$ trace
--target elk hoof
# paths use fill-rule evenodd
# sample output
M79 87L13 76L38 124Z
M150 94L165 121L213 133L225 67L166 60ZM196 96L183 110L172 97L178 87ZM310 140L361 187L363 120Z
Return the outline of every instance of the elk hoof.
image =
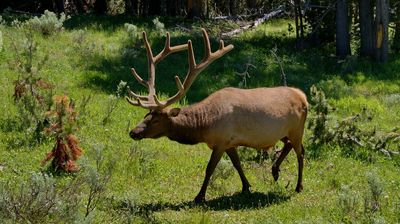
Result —
M280 172L279 167L277 167L273 166L272 169L272 174L275 181L277 181L279 177L279 170Z
M205 203L205 196L204 196L199 195L195 197L194 202L196 204L201 204Z
M245 184L242 188L242 192L240 193L245 194L250 194L250 189L251 185L247 184Z
M242 194L246 194L246 195L251 193L249 189L250 188L246 188L242 189L242 193L241 191Z
M303 188L302 184L298 184L296 187L296 192L299 193L303 190Z

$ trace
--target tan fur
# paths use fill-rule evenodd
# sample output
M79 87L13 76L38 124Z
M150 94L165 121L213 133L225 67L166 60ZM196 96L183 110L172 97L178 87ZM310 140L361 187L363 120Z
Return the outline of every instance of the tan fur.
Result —
M272 171L276 181L279 176L279 165L293 147L299 161L299 176L296 191L302 191L302 175L304 151L302 145L302 140L308 104L305 94L298 89L287 87L270 88L245 89L229 88L222 89L214 93L199 103L180 109L167 107L159 111L152 111L131 133L132 138L136 139L147 138L155 138L166 136L173 140L186 144L206 143L213 151L206 172L206 176L202 187L196 199L197 203L204 200L207 186L210 178L223 153L227 152L239 174L243 185L243 191L248 191L250 186L242 170L236 150L236 146L246 146L261 149L266 149L274 145L279 141L284 141L284 147L279 158L274 164Z

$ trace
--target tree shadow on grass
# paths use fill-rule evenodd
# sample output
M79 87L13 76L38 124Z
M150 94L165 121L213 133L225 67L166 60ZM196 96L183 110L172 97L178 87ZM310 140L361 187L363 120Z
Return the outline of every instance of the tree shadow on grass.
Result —
M310 86L324 80L329 80L336 76L340 76L346 82L357 82L356 74L360 73L368 79L377 80L398 80L396 71L400 71L400 64L394 60L382 65L354 57L345 60L339 63L334 56L334 48L328 47L311 48L298 51L295 47L296 40L292 37L267 34L261 29L257 33L247 38L234 38L226 40L226 45L231 43L235 46L234 50L212 64L199 75L187 95L186 100L189 104L200 101L216 90L229 86L238 87L243 78L236 74L244 71L246 63L251 63L257 67L249 72L252 78L248 78L246 88L281 86L281 72L277 60L271 56L271 50L275 48L286 75L288 85L298 87L308 94ZM141 37L139 43L140 48L135 49L137 56L123 55L124 50L133 48L133 42L122 43L121 52L116 55L106 56L101 54L82 57L85 62L85 69L90 72L84 81L83 85L113 94L120 80L127 81L131 89L139 93L144 93L148 91L137 83L130 73L130 67L135 68L142 78L147 79L147 60ZM112 33L125 22L137 23L147 29L153 53L161 51L164 45L165 37L161 35L151 27L151 20L143 20L132 18L114 17L110 20L105 17L92 17L85 21L80 16L70 20L66 27L70 29L92 27ZM187 52L181 52L170 56L156 66L156 83L157 93L166 96L172 96L178 91L173 77L178 74L183 81L188 67ZM192 39L197 61L198 63L203 55L203 42L200 30L194 33L181 33L171 38L172 45L186 43L188 39ZM210 34L211 44L214 52L218 45L216 35ZM171 20L168 28L172 31L175 23Z
M269 192L267 193L257 192L242 194L244 193L236 193L232 195L227 196L223 196L206 201L204 204L197 204L192 201L188 201L175 204L173 203L157 203L143 204L137 205L133 207L132 204L122 201L115 206L116 209L121 210L129 211L137 215L145 217L150 217L153 212L157 212L169 210L178 211L195 208L201 207L205 209L217 211L230 210L255 209L264 207L268 207L275 204L279 204L289 200L292 196L281 192Z

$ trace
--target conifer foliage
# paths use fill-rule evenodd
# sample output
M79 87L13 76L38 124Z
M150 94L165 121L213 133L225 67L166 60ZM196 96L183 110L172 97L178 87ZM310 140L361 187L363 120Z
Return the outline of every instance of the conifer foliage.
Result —
M43 166L52 158L51 167L56 172L62 171L69 172L75 172L79 170L76 161L82 154L82 149L80 148L78 138L74 134L78 129L76 121L77 121L77 113L74 109L74 102L64 95L54 97L54 107L46 113L46 117L50 122L50 126L45 129L45 133L55 138L56 142L51 152L48 153L42 162Z

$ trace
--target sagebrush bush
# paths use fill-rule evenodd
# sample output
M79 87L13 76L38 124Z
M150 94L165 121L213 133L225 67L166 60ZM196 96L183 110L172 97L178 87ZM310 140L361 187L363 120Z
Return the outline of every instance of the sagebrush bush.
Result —
M63 28L63 24L66 19L65 13L61 13L59 19L55 13L47 10L46 9L44 13L42 16L38 17L36 16L26 22L26 25L30 27L34 30L38 31L44 35L51 35L62 30Z
M357 215L358 204L359 202L358 195L353 192L347 185L343 185L345 186L342 186L339 192L338 198L339 200L339 205L342 210L342 221L346 222L350 222L354 220Z
M51 176L44 173L32 173L28 179L18 183L11 180L0 183L0 220L7 223L7 221L15 223L43 223L52 222L57 223L62 222L71 223L77 220L79 207L79 194L82 183L76 179L70 181L68 184L64 185L59 184L56 179Z
M96 208L100 202L100 201L104 200L106 190L114 171L115 165L115 160L109 159L107 161L104 155L104 146L100 145L94 145L92 150L89 152L92 159L94 158L95 166L91 165L87 162L83 164L83 176L84 182L88 184L88 191L90 192L85 192L87 196L85 202L85 217L88 217Z
M226 191L225 184L223 183L219 183L218 179L226 180L232 177L234 173L234 170L232 165L231 162L226 159L222 158L219 162L210 180L210 188L220 191Z
M110 122L111 116L113 112L117 107L119 100L123 93L123 92L127 86L127 82L125 82L121 80L117 87L117 89L115 95L109 95L108 99L107 108L106 112L102 120L102 124L105 125L109 122Z
M380 209L381 205L381 198L383 191L383 186L381 181L379 177L376 173L370 172L369 171L366 175L367 182L369 187L369 193L366 194L364 198L364 205L365 213L371 215L375 213Z
M162 33L166 32L165 31L165 27L164 23L160 22L158 17L157 17L151 21L153 22L153 23L155 27L157 32Z
M3 49L3 37L1 29L0 32L0 53Z
M136 25L128 23L125 23L124 26L126 32L127 32L129 40L132 41L137 41L139 38L140 31L139 33L138 28Z

